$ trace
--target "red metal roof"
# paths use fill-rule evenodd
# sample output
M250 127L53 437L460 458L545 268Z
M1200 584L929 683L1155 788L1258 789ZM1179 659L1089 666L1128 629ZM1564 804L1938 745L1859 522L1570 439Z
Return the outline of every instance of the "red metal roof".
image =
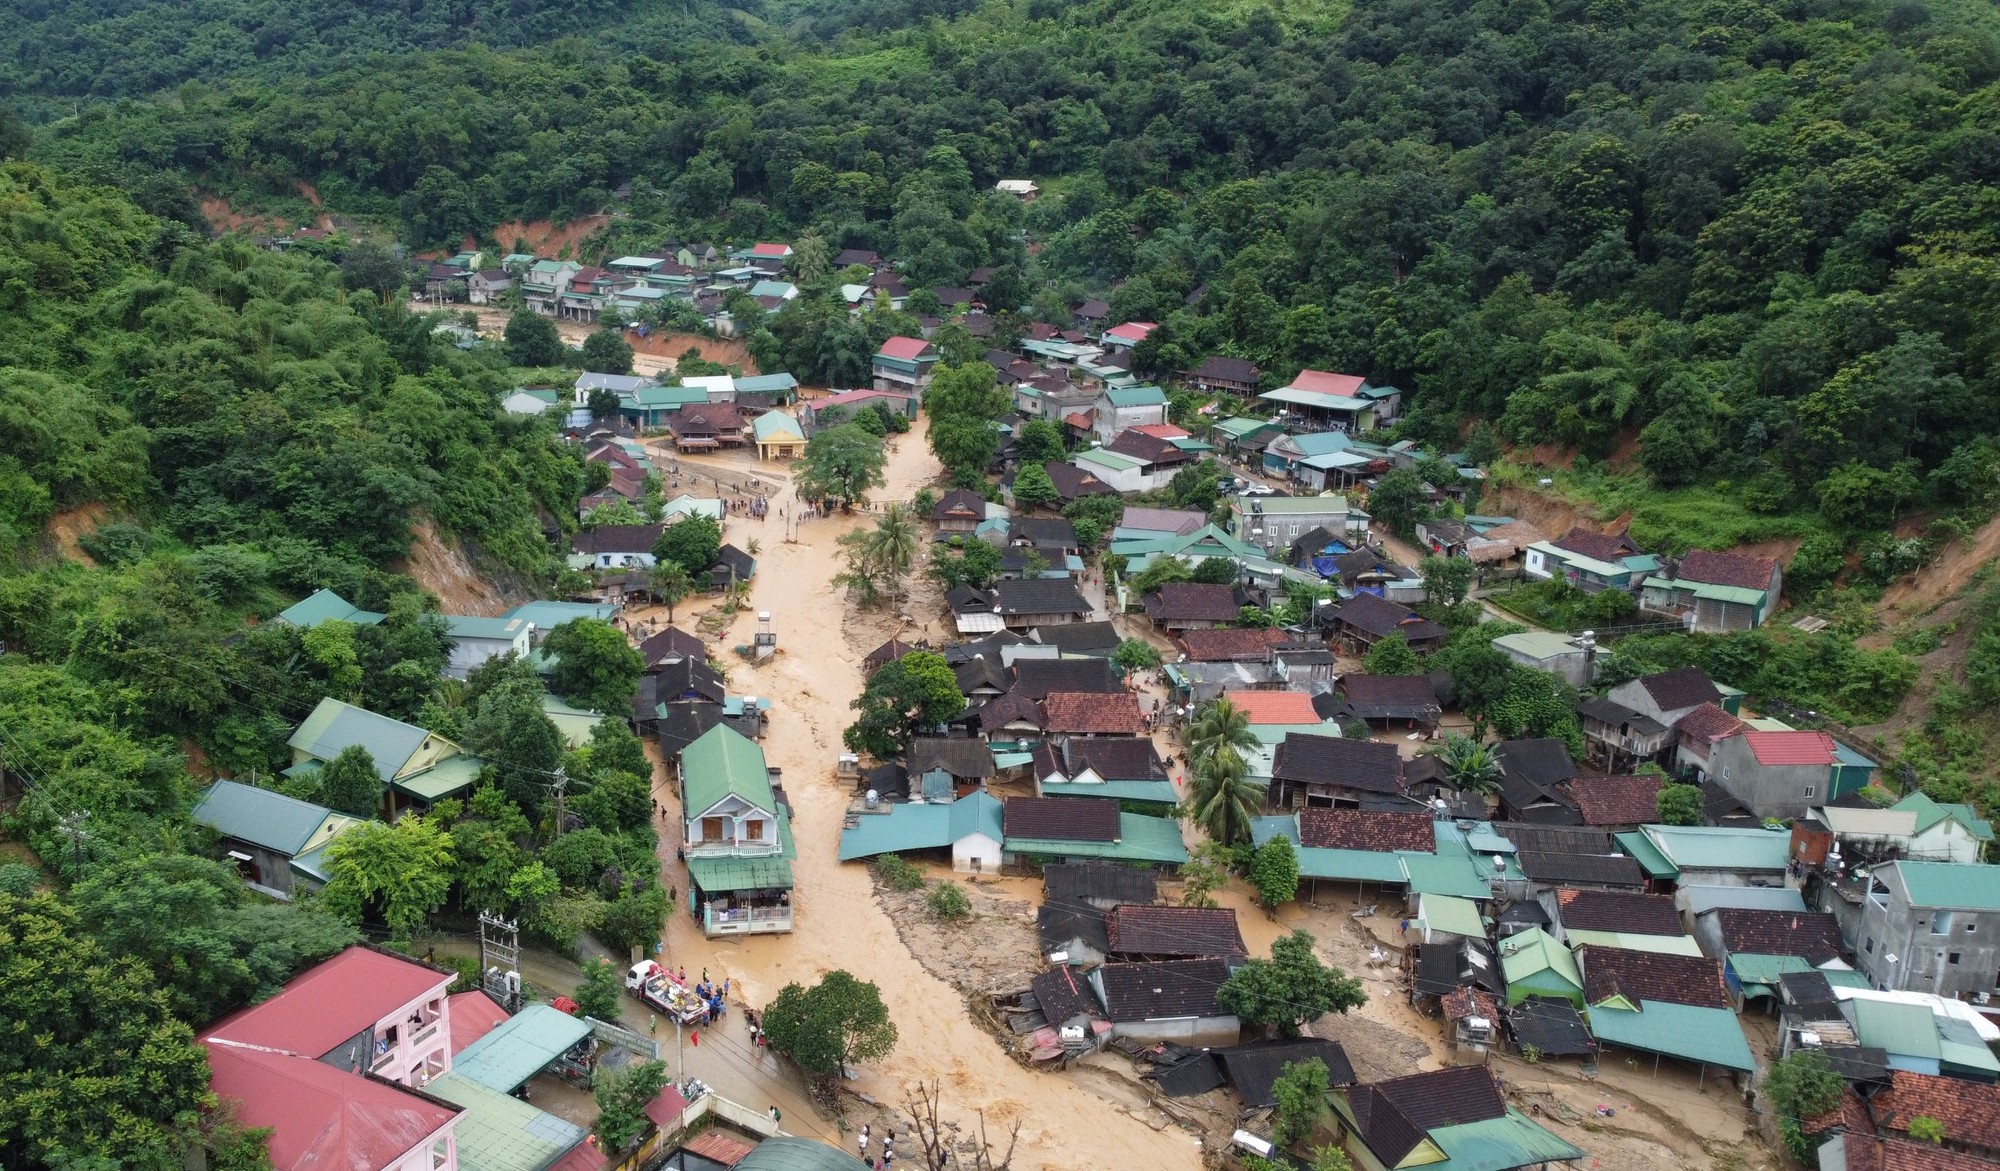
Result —
M782 258L790 255L792 250L790 246L782 243L757 243L752 250L752 256Z
M645 1107L644 1112L650 1121L664 1130L678 1129L680 1118L690 1104L675 1085L669 1084Z
M218 1098L234 1101L236 1121L247 1128L270 1128L269 1150L276 1171L376 1171L433 1142L460 1110L385 1082L358 1075L316 1060L211 1040L207 1044L212 1088Z
M468 1046L508 1019L508 1013L486 993L477 990L448 996L451 1039L450 1051L454 1057Z
M930 349L929 343L921 339L898 336L893 336L883 343L878 352L880 356L904 360L915 360L925 355Z
M441 994L454 978L417 963L356 946L316 966L291 981L278 996L225 1018L205 1033L205 1038L218 1038L320 1057L426 993Z
M682 1144L684 1149L727 1166L734 1166L755 1149L754 1145L720 1130L710 1129Z
M1317 393L1331 394L1343 397L1354 397L1366 383L1364 379L1358 376L1339 374L1307 369L1300 372L1287 388Z
M1094 420L1088 412L1072 412L1064 417L1064 422L1080 429L1091 429L1094 425Z
M1833 740L1827 733L1815 731L1748 731L1745 735L1754 756L1760 764L1776 766L1797 765L1832 765L1836 760Z
M1128 322L1107 330L1105 336L1131 340L1135 342L1140 341L1158 327L1156 323L1142 322Z
M1317 724L1323 721L1314 709L1310 696L1302 692L1280 691L1228 691L1222 696L1245 714L1249 723L1255 725L1280 724Z

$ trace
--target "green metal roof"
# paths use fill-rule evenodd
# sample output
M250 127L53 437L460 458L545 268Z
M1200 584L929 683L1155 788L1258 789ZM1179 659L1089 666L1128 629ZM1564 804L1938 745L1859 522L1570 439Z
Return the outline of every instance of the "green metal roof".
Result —
M1798 956L1751 953L1731 953L1726 964L1744 987L1746 995L1774 993L1778 986L1780 976L1787 973L1798 973L1814 970L1809 962Z
M789 373L779 373L738 377L734 381L735 388L739 393L762 393L793 390L799 386L798 378Z
M1087 798L1098 798L1173 804L1180 800L1170 780L1112 780L1092 783L1086 782L1048 781L1041 784L1042 795Z
M1861 1045L1881 1048L1894 1055L1934 1060L1941 1058L1941 1047L1933 1011L1926 1005L1856 997L1851 1000L1857 1037Z
M864 1165L844 1150L816 1140L787 1136L765 1138L754 1150L735 1165L735 1171L854 1171Z
M511 641L527 633L528 623L518 618L492 618L468 616L445 616L449 635L454 638L475 638Z
M1620 932L1567 929L1564 936L1571 948L1587 945L1663 954L1699 957L1703 955L1697 942L1692 936L1683 935L1677 936L1649 935Z
M753 424L754 436L761 441L768 441L782 437L803 440L803 431L797 420L779 411L771 411L757 417Z
M596 727L604 718L600 713L574 707L553 694L545 693L542 698L543 712L556 726L572 749L582 748L590 742Z
M1872 989L1873 986L1864 973L1852 968L1827 967L1819 969L1833 987L1838 988L1843 987L1861 989Z
M330 872L328 864L327 852L334 839L329 840L304 853L291 858L289 864L292 871L322 885L330 881Z
M424 729L329 698L323 698L288 741L288 746L321 762L330 762L348 747L359 745L369 751L384 782L392 782L431 734Z
M1164 405L1167 401L1165 392L1157 386L1136 386L1122 389L1109 389L1104 392L1106 400L1114 407L1128 407L1158 405Z
M215 830L218 834L290 856L296 854L330 817L352 820L323 807L269 790L228 780L218 780L204 791L192 813L193 820Z
M383 621L387 615L358 609L331 589L320 589L280 613L276 619L305 630L326 621L344 621L358 625L375 625Z
M1492 645L1504 651L1512 651L1536 660L1546 660L1565 655L1585 653L1568 634L1539 631L1527 631L1500 637L1492 640Z
M1915 832L1921 834L1948 818L1957 822L1968 830L1978 841L1993 841L1993 830L1990 821L1979 818L1971 806L1957 803L1949 804L1937 802L1920 791L1913 791L1889 807L1893 811L1916 813ZM1837 749L1845 746L1836 744Z
M691 880L704 891L712 893L747 890L789 889L795 884L790 860L782 855L765 855L753 857L690 857L687 863Z
M1130 470L1145 466L1140 460L1112 451L1101 449L1094 449L1076 454L1071 461L1074 465L1092 464L1118 471Z
M838 858L845 861L916 850L944 848L979 833L998 843L1003 840L1003 803L983 790L947 804L893 804L884 813L861 813L854 825L841 830Z
M427 1082L423 1091L464 1108L455 1125L458 1166L464 1171L543 1171L584 1141L586 1130L502 1092L488 1088L454 1070Z
M485 763L479 758L460 753L446 758L433 767L400 779L391 784L394 789L428 804L453 796L476 783Z
M1702 869L1782 872L1786 867L1790 837L1787 832L1757 828L1736 828L1648 825L1639 830L1680 870Z
M1621 849L1635 860L1650 878L1671 880L1678 878L1679 870L1669 858L1657 848L1645 834L1635 831L1614 834L1614 838Z
M682 752L680 769L684 798L684 815L692 820L732 795L761 810L775 813L775 804L763 751L758 745L726 725L717 725L688 745Z
M607 604L538 600L520 605L504 616L511 618L523 618L535 624L538 629L547 631L574 619L585 618L609 621L616 615L618 607Z
M1980 910L2000 910L2000 866L1986 865L1903 861L1894 864L1912 906Z
M452 1058L453 1072L490 1089L510 1093L592 1033L591 1028L584 1020L540 1003L527 1005L521 1012L505 1020Z
M1430 855L1404 852L1399 855L1406 882L1412 892L1429 896L1448 896L1463 899L1487 899L1492 897L1491 886L1485 875L1465 852L1445 853L1446 843L1440 842L1440 854Z
M1234 440L1239 440L1261 429L1270 428L1282 430L1282 425L1267 419L1259 419L1251 417L1232 417L1215 422L1211 428L1211 432L1220 433Z
M1448 1156L1445 1162L1425 1164L1426 1171L1501 1171L1544 1164L1548 1162L1581 1160L1585 1153L1510 1107L1502 1117L1433 1128L1427 1132L1429 1139Z
M1114 861L1179 865L1189 860L1179 821L1133 813L1120 813L1120 839L1113 842L1078 841L1008 838L1003 844L1008 853L1035 856L1109 859Z
M1508 937L1499 942L1500 960L1504 977L1511 984L1543 971L1552 972L1580 992L1582 988L1582 975L1572 953L1538 926Z
M1417 920L1432 930L1477 939L1485 939L1485 923L1476 903L1469 899L1445 895L1426 894L1419 897Z
M700 387L674 386L652 387L639 387L630 394L633 407L652 409L704 404L708 401L707 391Z
M1755 1072L1756 1062L1735 1012L1725 1008L1703 1008L1658 1001L1645 1001L1641 1012L1599 1006L1588 1009L1588 1022L1592 1033L1601 1043L1746 1072Z
M1946 1015L1938 1015L1933 1018L1939 1039L1941 1069L1947 1073L1969 1074L1991 1084L2000 1073L2000 1063L1971 1022Z

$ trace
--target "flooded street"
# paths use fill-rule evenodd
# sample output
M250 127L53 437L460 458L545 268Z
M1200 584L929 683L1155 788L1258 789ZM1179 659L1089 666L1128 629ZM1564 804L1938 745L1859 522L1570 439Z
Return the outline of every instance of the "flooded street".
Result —
M774 661L755 668L728 658L731 693L771 695L774 707L763 745L769 764L779 769L794 812L796 929L791 935L708 941L684 912L670 918L663 959L673 966L732 980L732 1009L767 1004L787 982L809 983L840 967L879 986L901 1038L890 1058L861 1070L853 1088L888 1106L902 1106L908 1086L925 1079L942 1083L944 1117L967 1134L976 1132L983 1109L989 1133L1002 1148L1011 1123L1021 1121L1015 1167L1136 1167L1156 1171L1200 1166L1200 1147L1193 1137L1172 1128L1160 1132L1065 1079L1020 1067L970 1015L958 991L925 972L876 901L867 869L835 861L839 827L852 785L833 776L851 700L862 689L861 655L841 632L848 604L830 582L839 569L837 537L872 520L868 514L805 521L790 544L775 510L798 508L788 486L773 498L769 523L731 517L724 539L739 542L753 535L763 542L751 604L716 644L720 653L747 640L759 609L772 613L780 650ZM760 1055L750 1052L739 1014L735 1012L689 1056L688 1069L751 1107L764 1107ZM937 474L920 418L911 432L897 437L878 500L907 500ZM840 1141L829 1118L807 1116L784 1104L786 1129ZM668 843L663 850L668 882L684 890L687 880ZM677 817L677 796L662 770L655 779L661 802Z

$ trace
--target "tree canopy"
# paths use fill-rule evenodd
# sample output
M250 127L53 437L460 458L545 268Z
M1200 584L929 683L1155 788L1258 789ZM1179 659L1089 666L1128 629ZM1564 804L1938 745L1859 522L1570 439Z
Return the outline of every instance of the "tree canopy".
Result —
M896 1044L898 1033L875 984L858 980L845 970L833 970L810 987L789 983L763 1011L762 1021L771 1049L789 1058L810 1075L825 1082L840 1078L847 1066L886 1058Z
M1234 972L1217 992L1218 1004L1248 1025L1274 1027L1285 1036L1296 1036L1303 1025L1329 1012L1344 1013L1365 1003L1366 995L1359 980L1323 963L1315 953L1312 935L1296 930L1273 942L1270 959L1252 958Z

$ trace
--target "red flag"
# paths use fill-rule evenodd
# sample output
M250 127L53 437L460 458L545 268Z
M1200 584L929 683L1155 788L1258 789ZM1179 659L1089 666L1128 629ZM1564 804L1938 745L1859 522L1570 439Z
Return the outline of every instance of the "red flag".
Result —
M698 1030L695 1030L690 1033L692 1043L695 1047L699 1047L699 1034Z

